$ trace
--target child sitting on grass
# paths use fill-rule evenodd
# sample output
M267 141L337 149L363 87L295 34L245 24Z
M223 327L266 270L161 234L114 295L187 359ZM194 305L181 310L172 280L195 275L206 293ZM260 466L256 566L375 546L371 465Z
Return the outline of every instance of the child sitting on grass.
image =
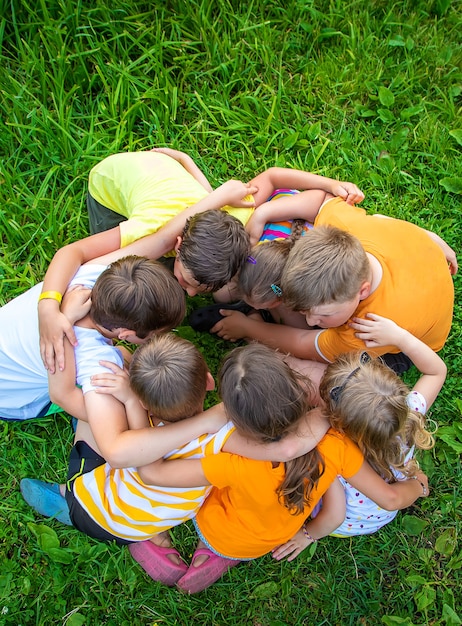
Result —
M50 399L68 412L81 419L87 418L81 391L76 387L76 383L82 387L84 394L91 389L90 376L104 370L98 363L103 358L123 365L123 359L119 350L112 345L115 338L141 344L154 332L169 330L181 322L185 312L185 300L183 292L173 277L160 263L131 255L108 266L98 259L82 267L71 282L72 286L86 286L87 290L71 293L72 297L88 299L88 290L92 289L91 310L84 318L76 322L75 332L80 341L75 352L75 368L65 381L61 378L50 379L51 387L49 392L47 372L40 357L37 311L37 303L50 296L45 292L40 295L42 284L38 284L0 308L0 320L3 328L9 329L0 336L0 358L2 374L0 381L0 418L18 420L31 419L45 414L50 406ZM74 367L72 348L68 344L70 368ZM82 317L79 306L77 316Z
M425 344L390 320L371 314L365 320L353 319L353 327L369 347L394 344L413 361L422 374L411 391L380 359L371 359L367 353L345 353L328 366L320 385L320 393L333 428L345 434L357 444L369 464L388 482L417 477L418 464L413 459L414 449L430 449L434 444L433 436L425 429L425 414L436 398L445 380L446 366L439 356ZM277 561L287 556L291 561L309 544L330 534L341 537L373 533L396 518L397 511L388 511L381 508L372 500L356 489L340 476L322 498L320 511L289 541L272 552Z
M407 480L388 484L369 466L359 448L343 434L330 430L316 448L304 456L286 463L257 461L224 452L197 460L166 460L139 470L144 482L180 487L193 487L206 484L214 486L194 520L200 540L187 573L176 583L179 588L190 593L196 593L208 587L230 568L240 562L262 556L287 541L302 527L305 520L339 473L381 506L391 510L408 506L421 496L428 495L428 481L422 472L417 473L418 480ZM305 383L302 377L287 366L280 355L262 345L252 344L232 351L222 364L219 380L219 389L227 414L241 434L257 441L274 441L287 435L307 413L308 407Z
M69 461L68 481L60 487L63 508L67 506L71 522L77 529L98 540L115 542L121 545L148 540L143 550L150 556L150 572L153 576L168 569L168 575L161 580L166 584L172 584L188 570L172 547L167 530L194 516L209 491L205 486L193 489L167 489L144 483L137 469L133 467L119 469L111 467L98 452L98 447L90 433L78 425L75 442ZM157 427L149 429L155 437L171 429L173 425L202 412L206 391L214 388L214 381L201 354L193 344L172 334L165 334L153 338L135 351L130 366L130 388L126 383L127 377L123 370L113 368L117 376L107 376L109 389L127 406L133 398L134 403L127 412L132 426L147 429L149 412L151 424ZM204 432L215 433L200 436L177 450L169 451L167 458L195 458L219 452L232 430L232 425L218 417L218 433L213 428L213 419L203 420ZM38 495L48 484L24 478L21 482L21 490L27 502L37 510ZM99 375L99 382L104 382L104 375Z

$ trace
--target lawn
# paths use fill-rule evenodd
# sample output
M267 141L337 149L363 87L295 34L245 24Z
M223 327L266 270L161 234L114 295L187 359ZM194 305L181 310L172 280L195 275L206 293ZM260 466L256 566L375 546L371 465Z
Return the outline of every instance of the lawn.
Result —
M0 103L1 121L0 224L2 252L0 271L2 304L41 280L56 249L89 233L85 204L88 172L94 164L112 152L170 146L191 154L215 187L229 178L246 180L272 164L297 168L357 183L367 195L363 205L370 211L410 220L441 235L456 251L461 251L462 52L461 48L462 16L459 3L446 0L369 0L266 0L122 1L86 3L79 0L3 1L0 26ZM191 598L152 582L123 549L98 543L69 528L35 515L21 499L18 481L25 476L63 480L72 437L69 418L63 415L21 424L0 422L2 461L0 469L0 625L81 626L228 625L275 626L289 625L462 624L461 484L462 420L462 321L460 276L455 277L456 303L452 333L441 354L448 366L448 379L430 414L439 425L436 448L419 459L430 478L431 496L398 515L394 522L374 536L350 539L326 538L291 564L274 562L269 556L235 568L207 591ZM201 348L213 372L231 345L184 326L178 331ZM189 523L175 531L175 542L187 557L194 551L195 535ZM202 296L187 301L190 309L205 303Z

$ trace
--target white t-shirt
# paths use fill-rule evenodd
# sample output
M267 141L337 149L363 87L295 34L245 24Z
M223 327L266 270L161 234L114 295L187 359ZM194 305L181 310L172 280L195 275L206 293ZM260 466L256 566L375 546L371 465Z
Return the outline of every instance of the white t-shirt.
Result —
M0 308L0 418L18 420L30 419L35 417L50 403L47 373L40 356L37 306L42 287L41 282ZM79 342L75 351L77 378L77 383L82 386L84 392L89 390L89 376L107 370L98 364L100 359L111 360L122 366L123 360L119 350L113 346L111 340L106 339L96 330L74 327ZM92 288L98 277L107 267L101 265L89 264L81 267L69 285L79 284Z

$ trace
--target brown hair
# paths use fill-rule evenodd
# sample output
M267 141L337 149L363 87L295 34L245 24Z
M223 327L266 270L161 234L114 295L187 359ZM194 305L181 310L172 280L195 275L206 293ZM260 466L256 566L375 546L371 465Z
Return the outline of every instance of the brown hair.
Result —
M134 331L139 338L143 340L151 331L170 330L181 323L185 314L185 294L172 274L163 265L156 261L132 255L113 262L98 278L92 291L91 317L95 323L111 331L117 328L126 328Z
M243 347L236 348L224 358L218 377L218 390L227 413L239 432L261 441L275 441L286 435L311 408L309 402L311 384L309 380L293 370L285 363L282 356L269 348L260 344L254 343ZM280 499L289 510L295 514L303 512L304 505L308 503L311 491L324 471L324 462L316 448L302 457L285 463L285 477L277 492Z
M410 390L399 377L378 358L365 358L361 352L353 352L338 356L334 363L328 365L320 384L320 395L326 405L328 414L332 427L343 432L356 443L369 463L380 475L389 480L394 479L390 466L408 476L415 475L416 465L411 463L404 465L405 447L414 445L421 449L430 449L434 444L433 436L425 429L425 417L409 408L406 400Z
M130 386L152 415L162 420L169 421L178 421L195 415L203 409L203 404L206 393L206 386L208 369L205 361L198 349L190 342L170 333L152 337L147 343L136 349L130 365Z
M239 274L238 281L238 290L244 300L251 301L253 305L264 304L279 297L277 292L280 287L282 274L289 254L295 242L302 234L305 220L293 220L291 236L286 239L278 239L260 243L253 247L250 253L250 261L244 264Z
M349 233L333 226L321 226L313 229L309 235L298 240L291 251L284 269L281 281L284 303L290 308L296 311L309 311L314 307L335 302L346 302L357 296L364 281L368 279L370 272L370 265L365 251L359 240Z
M250 238L243 225L238 219L219 209L215 209L194 215L187 220L183 233L183 239L178 254L185 267L201 285L206 285L210 291L216 291L228 283L239 271L249 255L250 249Z

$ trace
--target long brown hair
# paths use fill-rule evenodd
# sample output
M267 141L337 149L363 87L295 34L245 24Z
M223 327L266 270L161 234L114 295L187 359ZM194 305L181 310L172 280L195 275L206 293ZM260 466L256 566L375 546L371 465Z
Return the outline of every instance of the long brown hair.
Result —
M298 422L311 408L309 401L312 383L305 377L291 369L284 361L282 356L269 348L260 344L254 343L243 347L236 348L224 358L218 377L218 390L228 415L238 431L254 439L266 442L276 441L295 428ZM285 477L277 491L280 501L294 514L302 513L305 505L309 503L310 493L324 471L324 461L316 448L300 458L285 463Z

